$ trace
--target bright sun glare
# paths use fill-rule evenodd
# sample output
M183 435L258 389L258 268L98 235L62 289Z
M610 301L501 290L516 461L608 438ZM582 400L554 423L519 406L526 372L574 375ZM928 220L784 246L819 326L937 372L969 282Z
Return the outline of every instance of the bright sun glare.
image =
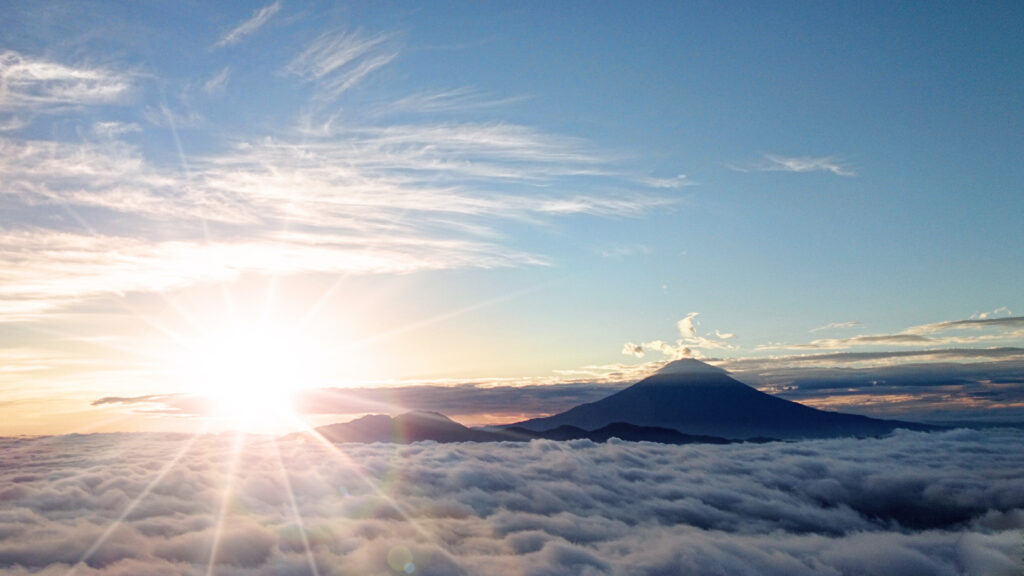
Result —
M312 364L309 357L309 348L292 335L269 327L248 326L214 334L208 334L193 343L184 362L189 393L203 398L210 403L211 416L224 420L234 428L260 432L274 432L294 425L293 395L298 389L308 387Z

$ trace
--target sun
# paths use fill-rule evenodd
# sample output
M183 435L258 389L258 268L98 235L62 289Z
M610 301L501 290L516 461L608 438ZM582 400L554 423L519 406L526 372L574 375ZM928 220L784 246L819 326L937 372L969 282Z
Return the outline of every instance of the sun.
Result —
M233 428L249 431L270 433L294 427L296 417L293 407L295 393L301 389L310 387L314 364L311 360L311 347L294 334L272 327L257 325L232 327L228 330L207 333L191 342L183 361L188 393L202 399L209 407L209 416Z

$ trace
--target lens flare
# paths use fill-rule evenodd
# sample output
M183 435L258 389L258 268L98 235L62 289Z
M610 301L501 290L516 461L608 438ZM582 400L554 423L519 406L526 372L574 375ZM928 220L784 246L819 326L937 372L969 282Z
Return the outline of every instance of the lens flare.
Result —
M294 426L293 395L300 389L310 387L316 378L313 348L296 335L276 327L253 325L205 335L190 344L186 356L180 360L188 393L202 399L207 403L210 417L222 420L232 428L255 432L277 432Z

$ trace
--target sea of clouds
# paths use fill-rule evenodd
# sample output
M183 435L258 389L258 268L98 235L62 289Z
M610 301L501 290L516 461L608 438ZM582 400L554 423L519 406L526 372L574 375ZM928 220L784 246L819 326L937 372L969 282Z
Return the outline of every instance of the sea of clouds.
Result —
M326 445L312 439L210 436L103 435L0 439L0 574L207 574L230 575L281 574L563 575L580 574L665 575L685 574L778 575L898 574L905 575L1020 575L1024 567L1024 431L955 431L937 433L898 432L888 438L823 440L786 443L676 446L612 441L602 445L587 441L484 444Z

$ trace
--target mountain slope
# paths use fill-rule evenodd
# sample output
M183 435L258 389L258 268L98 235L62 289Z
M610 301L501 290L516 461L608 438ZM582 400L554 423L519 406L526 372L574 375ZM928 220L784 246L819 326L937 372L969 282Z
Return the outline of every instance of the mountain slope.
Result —
M433 441L441 443L466 442L528 441L532 439L566 440L587 439L597 442L604 442L613 437L629 441L646 441L669 444L712 443L718 444L727 443L726 439L707 436L687 435L671 429L639 426L618 422L590 431L568 426L560 427L553 430L537 431L515 428L484 430L468 428L436 412L410 412L392 418L386 415L370 415L348 422L319 427L315 430L330 442L347 442L366 443L379 442L404 444L422 441Z
M420 441L457 442L494 441L504 439L508 434L474 430L466 427L437 412L409 412L392 418L387 415L369 415L350 422L334 424L319 427L315 430L331 442L360 442L364 443L377 442L408 443Z
M670 363L653 375L624 390L598 401L581 405L554 416L534 419L512 425L526 429L540 431L567 425L592 431L618 421L640 426L670 428L687 434L708 435L736 439L764 437L785 439L848 436L870 436L888 433L897 428L929 430L935 427L905 422L875 419L863 416L822 411L761 392L734 379L725 371L693 359L684 359Z

